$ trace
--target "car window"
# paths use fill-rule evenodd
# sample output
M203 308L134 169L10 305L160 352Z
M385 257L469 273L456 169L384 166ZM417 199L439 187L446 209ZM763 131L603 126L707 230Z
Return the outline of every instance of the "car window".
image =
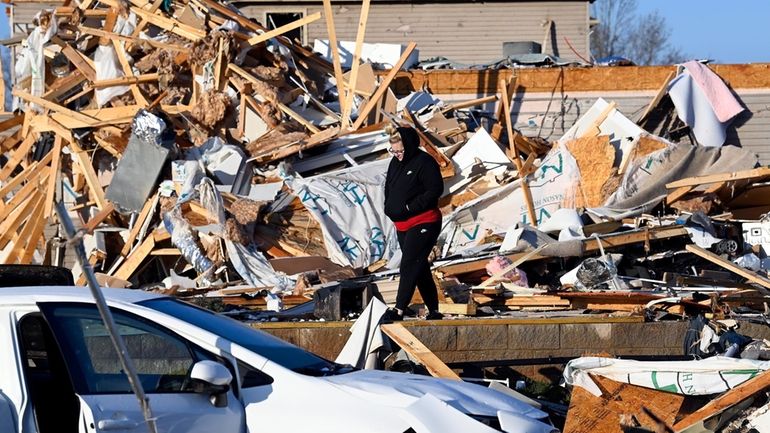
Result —
M242 323L230 318L172 298L158 298L140 302L139 304L175 317L224 338L248 349L284 367L300 373L314 376L346 373L353 370L349 368L342 369L336 364L264 332L252 328Z
M131 389L107 330L101 319L95 306L80 304L54 304L41 307L54 332L57 341L62 350L76 389L82 394L130 393ZM188 374L196 360L195 351L185 340L150 322L124 312L113 311L113 316L146 393L191 392Z

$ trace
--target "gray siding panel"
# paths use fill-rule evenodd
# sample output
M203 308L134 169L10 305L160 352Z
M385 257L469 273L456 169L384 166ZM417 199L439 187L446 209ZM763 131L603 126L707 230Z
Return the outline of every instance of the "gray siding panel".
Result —
M547 19L553 20L556 46L549 40L545 51L570 60L578 59L563 40L566 36L579 54L585 57L588 50L588 2L565 1L561 2L542 2L427 4L373 4L370 9L366 30L365 42L406 44L410 41L416 42L422 59L438 56L442 56L461 63L488 63L502 58L502 43L508 41L534 41L542 44L545 37ZM361 7L356 5L337 5L333 7L337 37L341 40L355 40ZM265 11L296 10L306 10L308 14L322 11L320 4L295 7L246 6L241 9L247 15L262 21ZM322 19L308 25L308 43L312 44L313 39L328 39L325 21Z

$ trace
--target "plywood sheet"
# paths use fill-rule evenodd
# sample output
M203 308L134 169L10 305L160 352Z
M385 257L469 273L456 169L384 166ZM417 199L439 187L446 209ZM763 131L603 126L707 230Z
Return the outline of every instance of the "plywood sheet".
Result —
M577 162L581 177L579 193L577 199L577 207L600 207L604 202L603 186L612 177L616 150L610 143L610 137L605 135L579 138L566 143L567 148Z

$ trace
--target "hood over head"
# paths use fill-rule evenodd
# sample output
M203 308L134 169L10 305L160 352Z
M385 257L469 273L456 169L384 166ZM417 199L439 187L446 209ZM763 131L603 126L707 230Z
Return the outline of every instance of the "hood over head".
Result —
M397 129L404 147L404 157L401 163L405 163L415 156L419 150L420 138L415 129L410 127L398 127Z

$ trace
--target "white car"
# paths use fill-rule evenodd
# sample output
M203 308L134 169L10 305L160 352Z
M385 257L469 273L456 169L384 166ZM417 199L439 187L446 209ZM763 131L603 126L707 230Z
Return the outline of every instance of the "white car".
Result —
M504 432L539 433L556 431L546 422L547 414L505 394L474 384L399 373L355 369L334 363L239 322L169 297L133 290L105 289L104 293L152 407L159 433L330 432ZM25 288L0 288L0 401L0 433L55 433L148 432L146 423L88 289L74 287L33 287Z

